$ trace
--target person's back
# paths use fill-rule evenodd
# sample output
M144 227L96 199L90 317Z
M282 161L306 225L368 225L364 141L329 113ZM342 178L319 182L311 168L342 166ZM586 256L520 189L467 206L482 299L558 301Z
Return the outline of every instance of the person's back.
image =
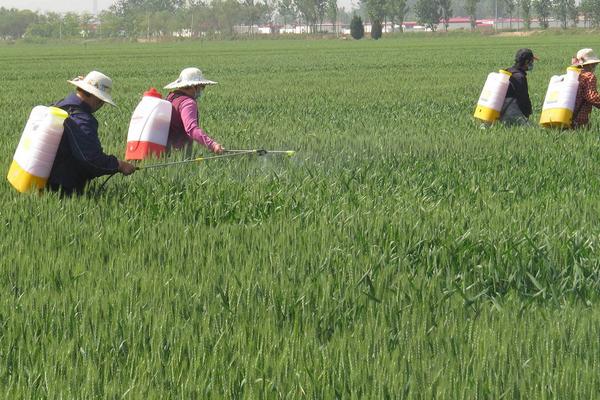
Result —
M84 103L73 93L55 105L68 112L69 116L65 121L65 127L49 179L48 184L51 190L62 190L67 194L82 192L87 182L96 177L117 172L119 165L116 157L104 154L98 137L96 133L98 129L98 122L92 114L88 105Z
M600 95L597 90L597 80L594 73L596 65L600 63L600 59L593 53L592 49L583 49L578 52L576 57L572 61L573 65L582 69L579 75L579 85L574 109L572 126L575 128L583 127L589 124L589 117L594 107L600 108Z
M535 57L530 49L519 49L515 56L515 64L506 70L512 74L509 80L510 83L504 103L501 111L500 120L507 124L528 124L528 119L532 113L532 107L528 91L527 72L533 69L534 62L537 58Z
M196 101L191 97L179 92L170 92L165 100L169 101L172 105L173 109L170 125L167 147L170 148L180 149L189 146L194 142L191 136L187 134L188 128L187 130L182 117L185 109L190 109L192 119L199 120ZM194 130L193 126L190 130Z
M47 188L53 191L60 191L65 194L70 195L74 193L81 194L89 181L96 177L121 172L127 176L135 171L135 166L104 153L98 137L98 122L93 115L105 102L114 105L110 96L112 81L103 74L93 71L84 78L78 78L69 82L78 87L76 91L54 105L66 111L69 115L64 124L64 130L48 181Z

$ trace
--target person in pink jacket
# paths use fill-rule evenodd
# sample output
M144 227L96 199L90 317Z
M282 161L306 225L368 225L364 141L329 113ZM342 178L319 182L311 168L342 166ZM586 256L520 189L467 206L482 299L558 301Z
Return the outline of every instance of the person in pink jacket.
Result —
M167 149L190 149L193 142L196 141L207 148L214 153L219 154L224 152L223 147L206 133L199 125L199 115L197 106L197 102L206 86L218 83L207 79L203 75L201 70L197 68L185 68L180 74L177 80L164 87L170 91L166 99L173 104L173 108L167 144Z

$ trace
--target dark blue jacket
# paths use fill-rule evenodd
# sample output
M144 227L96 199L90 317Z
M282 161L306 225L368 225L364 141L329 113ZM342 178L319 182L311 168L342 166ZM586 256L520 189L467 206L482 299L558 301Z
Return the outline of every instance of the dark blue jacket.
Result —
M91 112L91 108L74 93L59 102L55 105L68 112L69 116L64 122L64 131L51 172L48 181L47 187L54 191L62 190L65 194L82 193L85 186L91 179L104 175L109 175L118 172L118 162L117 158L104 153L98 137L98 122Z

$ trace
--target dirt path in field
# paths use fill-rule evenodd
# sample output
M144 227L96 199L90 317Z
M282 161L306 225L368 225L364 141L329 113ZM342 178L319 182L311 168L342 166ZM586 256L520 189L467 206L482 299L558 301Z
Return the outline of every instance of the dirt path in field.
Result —
M502 37L525 37L530 36L538 32L539 31L521 31L517 32L501 32L493 36Z

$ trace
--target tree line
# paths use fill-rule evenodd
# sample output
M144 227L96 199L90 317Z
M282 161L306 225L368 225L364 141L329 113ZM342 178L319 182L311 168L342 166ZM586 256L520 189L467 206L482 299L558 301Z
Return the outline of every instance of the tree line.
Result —
M495 5L499 10L501 16L509 19L509 29L512 28L512 19L518 15L522 19L524 29L531 30L532 20L536 19L541 29L549 28L551 17L560 22L563 29L577 26L581 16L586 26L600 27L600 0L582 0L578 5L575 0L497 0ZM447 30L449 25L449 21L453 16L453 0L417 0L414 10L418 21L434 32L440 23ZM476 29L476 16L478 5L481 0L463 0L464 14L469 17L471 29Z
M477 16L494 14L497 8L499 16L510 18L520 15L525 29L530 29L533 18L537 20L541 28L547 28L551 17L558 20L563 28L576 24L580 14L589 26L600 27L600 0L581 0L580 5L574 0L360 0L358 10L348 11L339 7L335 0L117 0L111 7L97 15L89 13L39 13L27 10L0 8L0 39L15 39L26 37L59 38L86 37L121 37L130 38L145 37L152 38L179 35L192 37L217 35L230 37L240 33L235 28L242 26L248 27L247 32L254 33L254 27L261 25L279 26L300 25L307 27L308 32L316 33L322 31L324 22L337 31L340 24L347 26L354 14L370 21L375 32L380 31L384 23L402 27L403 22L410 17L433 31L441 24L446 30L453 15L469 16L472 29L476 28Z

